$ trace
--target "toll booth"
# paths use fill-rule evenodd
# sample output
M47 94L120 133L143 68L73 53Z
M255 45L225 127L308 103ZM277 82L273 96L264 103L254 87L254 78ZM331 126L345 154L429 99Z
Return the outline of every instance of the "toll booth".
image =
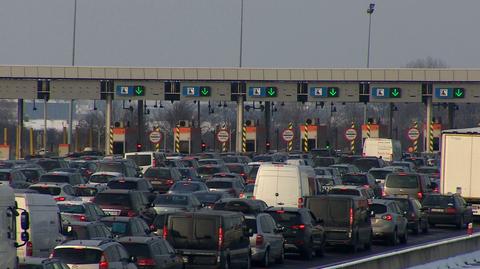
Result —
M325 147L327 140L327 126L324 124L313 124L311 125L307 125L308 135L308 140L307 144L309 150L317 148ZM299 141L300 143L300 148L303 152L304 150L305 134L305 124L301 125L299 125L300 137Z
M126 130L127 129L118 127L119 128L113 128L112 130L113 136L112 140L113 146L113 150L112 154L119 154L123 155L125 153L126 145L125 146L126 138Z
M441 134L443 127L441 123L436 122L431 124L433 140L433 151L440 151L440 144ZM427 137L427 129L426 124L424 124L423 131L423 139L425 147L425 151L429 145L428 141L426 141Z
M174 152L179 151L180 153L189 154L197 153L201 152L201 132L200 128L196 128L189 125L191 124L182 124L185 126L173 128L174 145L173 146ZM179 141L177 150L177 140Z
M265 130L263 127L257 126L250 121L247 121L246 132L245 137L246 135L246 152L265 152L266 150L265 139Z

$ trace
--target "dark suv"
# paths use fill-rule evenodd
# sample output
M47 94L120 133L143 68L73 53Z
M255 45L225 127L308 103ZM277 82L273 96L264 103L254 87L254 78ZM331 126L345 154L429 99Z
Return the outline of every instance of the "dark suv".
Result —
M381 198L382 196L382 191L381 186L377 184L375 179L371 174L367 173L349 173L342 175L341 180L343 185L364 186L372 189L374 194L376 198Z
M242 213L222 211L200 211L194 212L176 213L168 216L163 231L163 236L182 257L184 262L187 267L201 268L229 268L233 267L250 268L251 256L249 232Z
M265 212L271 215L278 224L283 227L283 235L285 239L285 252L287 253L292 252L301 254L304 258L308 260L312 259L314 255L319 256L323 256L325 244L325 234L322 225L317 220L310 210L303 208L291 208L287 207L283 208L277 207L270 207Z
M80 184L84 184L86 183L82 177L80 173L62 172L59 171L55 172L49 172L40 176L39 181L40 182L64 183L68 183L73 186Z
M148 207L149 203L145 197L141 192L128 190L105 190L105 191L98 193L95 197L93 201L95 203L106 213L110 215L117 216L126 216L131 217L140 215L144 210Z
M410 196L415 198L422 202L426 194L432 192L431 187L430 179L426 175L415 173L394 173L387 175L385 180L384 195L402 195L406 197Z
M156 197L156 193L154 193L154 190L152 186L148 180L141 178L115 178L110 180L109 180L107 184L107 187L111 189L118 189L135 190L141 192L147 199L151 204Z
M372 242L372 229L370 217L370 212L367 199L362 197L342 195L333 195L329 194L327 195L306 197L305 202L306 208L309 208L317 218L318 220L323 222L326 236L326 241L327 245L345 245L350 247L354 253L362 246L366 249L370 249Z

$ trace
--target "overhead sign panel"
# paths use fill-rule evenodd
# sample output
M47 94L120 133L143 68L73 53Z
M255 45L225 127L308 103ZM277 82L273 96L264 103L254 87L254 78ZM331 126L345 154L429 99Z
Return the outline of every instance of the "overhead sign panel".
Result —
M163 100L165 90L163 81L150 81L128 80L124 81L120 80L114 82L115 94L115 99L124 100Z
M65 100L75 99L76 100L96 100L101 99L100 88L100 80L51 80L50 83L50 99Z
M370 83L370 102L422 102L422 83Z
M37 99L37 80L16 80L0 79L0 99Z
M229 101L231 94L231 84L226 82L220 82L194 81L183 81L180 82L181 100L187 100L191 99L196 100L202 100L225 101Z
M464 103L480 103L480 83L465 83L445 84L434 84L433 89L432 102L441 102Z
M273 83L265 82L253 82L246 84L247 90L247 101L277 101L284 102L297 101L297 83L287 82L271 82Z
M344 102L359 102L359 83L346 83L316 82L314 83L308 83L308 101L321 101Z

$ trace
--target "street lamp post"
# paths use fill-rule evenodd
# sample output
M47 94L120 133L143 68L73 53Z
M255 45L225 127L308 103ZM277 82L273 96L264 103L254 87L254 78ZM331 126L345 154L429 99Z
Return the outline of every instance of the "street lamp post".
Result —
M367 52L367 56L366 67L369 68L370 68L370 61L371 35L371 23L372 15L375 9L375 4L370 2L369 7L367 10L367 14L369 15L368 37ZM364 106L363 117L363 123L366 124L367 122L367 104L366 102Z
M73 28L72 49L72 57L71 62L72 66L75 66L76 43L76 27L77 7L77 0L74 0L73 24ZM74 101L72 98L69 103L69 118L68 123L69 121L68 128L68 139L67 143L68 143L70 148L73 148L71 147L72 141L72 133L74 106Z

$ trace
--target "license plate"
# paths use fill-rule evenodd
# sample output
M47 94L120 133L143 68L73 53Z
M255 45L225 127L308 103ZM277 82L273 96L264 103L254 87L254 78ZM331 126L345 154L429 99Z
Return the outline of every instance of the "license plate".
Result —
M444 212L444 210L442 209L431 209L431 212Z
M105 214L106 212L107 214L112 216L116 216L120 215L120 210L104 210Z
M184 263L188 263L189 260L187 256L183 256L182 259Z

